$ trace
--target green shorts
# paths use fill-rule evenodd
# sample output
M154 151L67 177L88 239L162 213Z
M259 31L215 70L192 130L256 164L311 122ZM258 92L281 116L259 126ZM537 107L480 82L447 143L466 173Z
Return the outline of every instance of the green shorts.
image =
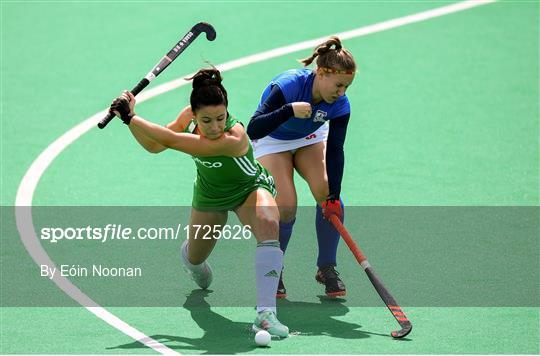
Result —
M258 164L260 168L259 174L249 181L227 185L227 183L218 187L205 186L204 183L197 179L194 185L193 194L192 207L200 211L226 211L233 210L243 204L250 194L254 191L261 188L266 190L271 193L274 198L277 194L275 187L274 179L265 168Z

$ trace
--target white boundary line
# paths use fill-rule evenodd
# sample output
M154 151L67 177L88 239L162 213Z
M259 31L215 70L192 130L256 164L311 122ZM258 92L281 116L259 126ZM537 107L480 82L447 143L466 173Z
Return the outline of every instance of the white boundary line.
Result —
M73 142L96 125L99 120L106 114L108 110L104 110L88 118L65 133L51 144L34 160L21 181L16 195L15 208L16 221L22 242L30 255L38 265L47 265L51 267L56 267L41 245L34 228L32 216L32 208L33 195L42 175L57 156ZM68 278L55 276L52 281L63 291L73 299L92 313L113 327L137 341L162 354L178 354L178 353L134 328L100 306L75 286ZM470 0L395 19L337 34L342 39L350 39L391 29L495 2L495 0ZM314 47L325 40L328 36L323 37L267 51L221 64L216 67L223 72L283 55ZM147 100L187 84L183 78L168 82L142 93L138 98L139 103Z

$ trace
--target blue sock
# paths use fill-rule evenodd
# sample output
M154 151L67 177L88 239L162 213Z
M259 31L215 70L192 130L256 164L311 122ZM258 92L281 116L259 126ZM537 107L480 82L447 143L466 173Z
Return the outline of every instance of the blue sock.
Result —
M295 222L295 219L291 220L293 221L287 222L281 222L280 220L279 227L279 241L281 250L282 250L284 254L286 250L291 236L292 234L293 226Z
M336 265L336 257L338 244L340 237L338 232L330 222L323 217L321 205L320 207L317 203L316 210L316 229L319 253L318 251L317 267L322 267L328 265ZM344 211L344 205L340 198L342 210Z

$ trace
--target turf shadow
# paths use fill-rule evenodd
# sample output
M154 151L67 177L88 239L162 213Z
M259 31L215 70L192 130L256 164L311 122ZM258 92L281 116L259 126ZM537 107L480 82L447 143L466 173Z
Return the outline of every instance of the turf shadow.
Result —
M349 308L343 304L344 300L339 298L331 299L324 296L319 296L320 303L315 303L296 301L290 301L287 299L278 300L279 320L290 327L291 333L306 336L321 336L321 335L345 339L360 339L369 337L371 333L358 330L361 325L335 319L335 317L344 316L349 312Z
M253 340L252 324L248 322L235 322L211 310L210 306L205 299L212 291L196 289L192 291L187 297L183 307L190 311L191 317L204 332L203 336L199 338L192 338L173 335L156 334L149 336L172 349L190 351L207 354L232 354L249 352L257 347ZM349 312L349 308L343 304L343 299L330 299L320 296L320 303L296 302L285 299L278 302L279 320L290 327L292 335L309 336L326 336L345 339L360 339L369 337L371 333L358 330L362 325L338 320L334 317L344 316ZM144 344L136 341L131 343L115 346L107 349L136 349L147 348Z
M183 307L190 311L192 318L204 332L203 336L199 338L192 338L173 335L156 334L149 337L165 345L171 349L178 350L191 350L198 353L201 352L205 354L232 354L249 352L257 347L253 339L253 333L251 330L251 323L245 322L234 322L211 310L210 306L205 299L212 291L198 289L193 291L187 297ZM132 349L147 348L144 344L136 341L131 343L109 348L107 349Z

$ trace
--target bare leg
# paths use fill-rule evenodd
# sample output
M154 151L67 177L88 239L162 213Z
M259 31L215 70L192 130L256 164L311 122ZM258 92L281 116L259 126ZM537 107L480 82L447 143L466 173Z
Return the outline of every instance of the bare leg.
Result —
M315 144L303 147L298 149L294 157L294 165L299 174L304 178L308 184L315 200L319 204L325 201L329 193L327 171L326 173L325 150L325 142L320 142Z
M276 202L279 208L280 218L282 222L289 222L294 220L296 213L297 199L293 176L294 169L293 160L293 155L289 152L282 152L278 153L261 156L258 160L272 175L275 181L277 193Z
M276 292L283 261L283 253L280 248L278 239L279 223L279 212L276 204L271 194L263 189L258 189L250 194L244 203L234 211L244 225L249 225L258 242L255 254L255 265L258 315L253 325L254 330L266 329L270 334L282 337L288 336L289 329L278 321L276 317Z
M215 225L222 226L227 222L227 212L204 212L192 208L189 226L189 234L188 238L189 242L188 254L187 255L189 262L195 265L199 264L205 261L212 251L218 239L214 239L213 230Z
M181 256L184 267L186 271L201 289L207 289L211 284L213 277L212 269L206 261L217 241L215 234L222 229L227 220L227 212L202 212L192 208L190 222L188 239L183 244L181 250Z

